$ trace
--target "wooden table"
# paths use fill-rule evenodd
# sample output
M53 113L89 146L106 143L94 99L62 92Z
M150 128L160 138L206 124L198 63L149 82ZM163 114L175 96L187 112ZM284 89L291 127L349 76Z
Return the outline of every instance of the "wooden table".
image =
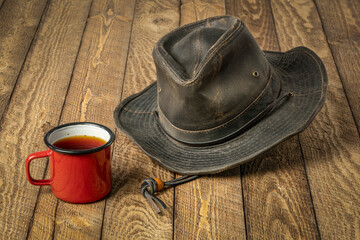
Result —
M352 0L238 0L182 0L118 0L0 0L0 208L0 234L6 239L206 239L360 239L360 149L359 140L360 118L360 1ZM291 138L247 164L217 175L205 176L190 183L166 190L158 195L169 208L157 216L139 192L140 183L147 177L159 177L167 181L177 176L152 162L136 145L116 129L112 115L114 108L122 99L141 90L157 79L151 52L158 39L171 30L181 25L212 16L225 14L237 16L244 20L261 47L266 50L283 51L302 45L314 50L322 59L327 69L330 84L325 105L313 122L304 132ZM28 154L46 149L43 138L46 132L57 125L75 121L94 121L110 127L116 134L112 161L113 179L112 193L105 199L91 204L68 204L54 197L49 186L39 187L29 184L25 175L24 161ZM37 160L32 165L32 175L37 179L49 177L47 160Z

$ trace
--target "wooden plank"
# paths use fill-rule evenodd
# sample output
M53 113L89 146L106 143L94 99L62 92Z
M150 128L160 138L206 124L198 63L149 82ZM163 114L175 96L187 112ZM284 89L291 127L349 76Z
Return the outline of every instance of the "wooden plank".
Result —
M255 160L247 164L242 168L243 180L244 201L246 217L247 234L249 238L260 239L264 236L270 239L319 239L319 234L317 229L315 217L305 173L297 135L262 155Z
M197 0L193 1L189 0L183 0L185 1L181 1L181 15L180 24L181 26L192 22L214 16L225 15L226 10L224 1L220 0L204 0L206 1Z
M196 180L176 187L175 190L175 207L176 217L174 223L174 239L245 239L245 229L244 216L242 204L242 194L240 172L240 167L215 175L204 176ZM214 16L225 15L226 11L225 6L225 1L221 0L203 1L191 1L187 0L182 2L181 9L181 25Z
M240 18L247 26L257 42L259 44L260 48L264 50L279 51L279 46L272 14L270 4L268 1L262 1L240 0L226 0L227 14L235 16Z
M244 198L244 207L246 215L247 236L251 239L260 239L264 237L271 239L314 239L319 238L314 213L303 164L303 161L297 137L293 137L277 146L242 167L242 174ZM255 38L261 48L265 50L280 51L279 47L270 4L268 1L256 2L246 0L238 1L232 0L227 2L228 14L237 16L243 20Z
M321 22L316 7L312 1L302 2L302 3L279 1L271 1L275 23L281 50L284 51L300 45L306 46L314 50L322 59L326 67L329 79L328 93L325 105L313 122L304 132L300 134L301 145L304 157L317 220L321 238L326 239L338 238L345 239L360 239L360 226L359 222L360 210L360 168L359 139L352 115L347 103L346 97L331 53L326 41Z
M174 224L174 235L175 239L245 239L246 235L242 197L242 191L240 173L240 168L238 167L231 170L225 171L216 175L204 176L192 182L176 187L175 200L175 208L176 216Z
M58 123L71 76L73 67L88 13L90 1L52 1L40 26L32 47L29 53L18 81L9 106L9 110L4 116L0 133L0 221L0 231L7 239L25 239L31 223L35 206L39 191L39 187L31 185L26 178L24 163L26 156L32 152L46 150L43 140L44 135L50 128ZM43 177L46 164L45 160L38 160L31 165L33 178L39 179Z
M22 66L24 62L34 35L38 26L46 5L47 0L33 0L31 1L17 0L7 1L4 3L0 3L1 8L0 11L0 88L0 120L8 104Z
M357 126L358 131L360 134L360 97L359 93L360 85L360 17L360 1L341 0L329 1L319 1L315 1L322 21L323 27L337 67L348 100Z
M103 227L103 239L127 239L131 238L138 239L171 239L173 234L173 192L171 188L166 191L161 193L160 198L165 202L168 207L162 214L156 214L151 208L146 200L140 193L140 186L143 180L148 177L159 177L166 180L173 178L173 174L161 167L153 163L137 146L121 133L117 132L116 143L114 152L113 171L113 175L114 183L113 192L107 201ZM166 0L138 0L136 4L131 37L130 47L125 76L123 93L121 99L123 99L132 94L139 92L156 79L155 67L152 56L152 50L159 38L171 30L178 26L179 18L179 2Z
M95 0L92 4L88 20L75 66L73 75L61 118L61 123L77 121L90 121L103 124L115 131L115 126L112 116L113 111L117 104L122 87L128 49L134 6L135 1L107 0L109 1ZM35 214L33 227L30 236L43 236L40 238L48 238L52 236L56 239L62 238L67 239L100 239L106 199L90 204L71 204L56 200L52 194L42 191L40 195Z

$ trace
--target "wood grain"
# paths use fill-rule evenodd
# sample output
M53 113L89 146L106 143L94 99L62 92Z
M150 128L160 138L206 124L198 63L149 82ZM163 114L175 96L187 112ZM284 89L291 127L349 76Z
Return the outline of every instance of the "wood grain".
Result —
M244 202L246 218L247 234L250 239L261 239L265 236L270 239L319 239L319 234L317 228L310 195L299 145L297 135L262 155L253 161L244 165L242 169L243 179Z
M95 0L92 5L74 70L73 75L62 114L60 123L79 121L91 121L105 125L115 131L115 125L111 116L121 92L130 36L131 24L133 14L134 2L114 1L103 1ZM62 238L67 239L100 239L106 199L90 204L70 204L59 200L57 204L53 204L55 198L50 194L41 192L34 218L34 235L39 235L35 232L35 227L45 226L44 222L50 215L54 222L47 221L49 232L56 239Z
M244 216L242 204L242 194L240 172L240 167L216 175L204 176L191 182L175 187L175 209L176 215L174 223L174 239L241 239L245 238L245 229ZM193 22L214 16L225 15L225 2L222 0L214 0L212 1L182 1L181 10L181 25Z
M165 180L172 179L174 174L155 164L131 141L121 133L117 131L113 165L114 181L113 192L107 201L103 230L103 237L106 239L171 239L173 234L173 190L169 189L158 196L169 206L162 214L158 215L153 211L146 200L140 193L140 187L143 180L148 177L159 177ZM124 82L123 92L121 98L121 100L132 94L139 92L156 79L155 67L152 56L152 50L159 38L179 25L179 1L157 0L138 0L136 3L132 29L130 46Z
M238 167L215 175L204 176L194 181L176 187L175 200L175 209L176 215L174 225L174 239L245 239L245 228L244 215L242 203L242 191L240 175L240 168Z
M360 36L360 1L352 1L348 0L342 1L330 1L315 1L322 21L323 27L337 67L348 100L351 108L359 134L360 134L360 96L358 90L360 87Z
M319 238L312 204L303 163L303 161L297 137L293 137L277 146L248 163L242 167L242 177L244 197L244 207L246 215L247 236L251 239L261 239L265 236L270 239L314 239ZM260 47L267 50L280 51L270 4L268 1L227 1L228 14L237 16L243 20L257 41Z
M264 1L258 0L254 1L248 0L226 0L226 10L227 14L235 16L240 18L244 22L251 32L261 49L266 50L275 51L279 51L279 45L277 37L271 9L269 1Z
M180 24L181 26L192 22L204 19L210 17L221 15L225 15L226 10L224 1L220 0L194 0L196 1L188 0L182 0L181 3L181 15Z
M0 232L9 239L24 239L31 223L35 206L40 188L28 183L24 169L24 162L27 155L35 151L45 150L43 139L44 135L50 128L58 123L78 49L88 13L89 1L53 1L47 10L26 60L9 105L10 110L4 116L0 133L0 177L1 181L0 194ZM38 160L31 165L33 177L37 179L43 178L46 164L45 160Z
M0 57L0 120L8 104L10 99L10 98L19 75L19 73L24 62L31 43L34 36L47 2L46 0L33 0L31 1L17 0L7 1L3 4L0 0L0 50L1 48Z
M300 2L287 2L271 1L280 46L283 51L299 45L304 45L314 50L322 59L328 72L329 84L327 99L323 108L313 122L300 136L302 150L304 155L307 172L321 238L328 239L336 238L345 239L360 239L360 192L359 188L360 180L360 156L359 151L360 147L358 135L351 112L348 106L346 97L331 53L326 41L321 22L316 7L312 1Z

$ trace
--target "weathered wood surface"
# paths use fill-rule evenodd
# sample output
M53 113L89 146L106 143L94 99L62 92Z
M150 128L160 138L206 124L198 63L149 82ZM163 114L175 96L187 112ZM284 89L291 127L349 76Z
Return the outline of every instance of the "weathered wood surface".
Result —
M133 0L129 1L113 0L42 1L0 0L0 222L1 239L239 239L360 239L360 164L359 123L360 115L359 100L360 31L359 2L348 0L325 1L229 0ZM311 48L323 59L329 78L329 91L325 105L312 124L302 133L291 138L245 165L216 175L205 176L190 183L166 190L158 195L169 208L157 216L139 192L141 181L147 177L159 177L167 181L177 176L152 162L133 142L116 129L112 117L113 108L124 98L141 90L157 79L151 52L154 45L160 37L176 27L208 17L225 14L238 16L244 21L262 48L266 50L285 51L300 45ZM43 135L55 125L73 121L92 121L104 124L114 130L116 134L112 159L113 187L111 194L103 200L90 204L69 204L55 198L48 186L38 187L30 185L25 178L24 161L28 153L44 150ZM32 164L32 175L36 178L48 177L47 161L41 159Z
M328 42L341 80L355 120L359 134L360 134L360 97L359 91L360 87L360 57L359 59L360 51L360 1L351 1L333 0L322 1L316 0L315 3L321 19L326 36Z
M284 142L242 167L242 176L246 222L248 236L259 239L263 236L268 236L272 239L314 239L318 238L318 233L316 227L316 223L310 196L308 189L303 161L299 144L297 137L294 137ZM270 1L227 1L228 14L237 16L243 20L256 39L262 49L274 51L279 51L280 49L272 14Z
M283 52L295 46L303 45L313 49L322 59L326 67L329 78L329 84L327 98L325 105L314 121L304 132L299 135L314 206L320 235L323 239L329 239L338 236L343 239L359 239L360 215L360 141L341 81L335 65L333 55L326 41L326 36L323 30L321 21L314 2L310 1L299 3L271 1L280 47Z
M0 112L0 118L1 118L8 104L15 85L27 54L31 43L33 39L46 5L46 0L40 0L26 1L24 0L16 0L12 1L7 1L4 3L0 1L0 50Z

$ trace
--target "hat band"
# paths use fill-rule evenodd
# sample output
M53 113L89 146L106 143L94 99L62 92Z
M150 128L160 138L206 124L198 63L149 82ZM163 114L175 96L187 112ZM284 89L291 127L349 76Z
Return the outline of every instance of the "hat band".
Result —
M159 107L155 113L156 119L160 128L168 135L172 138L180 142L192 145L211 145L225 141L243 132L249 128L249 125L253 126L256 122L263 118L271 109L269 107L279 96L281 88L280 83L272 75L267 85L262 92L248 107L233 118L225 122L218 126L209 129L191 130L182 129L172 124L163 113Z

